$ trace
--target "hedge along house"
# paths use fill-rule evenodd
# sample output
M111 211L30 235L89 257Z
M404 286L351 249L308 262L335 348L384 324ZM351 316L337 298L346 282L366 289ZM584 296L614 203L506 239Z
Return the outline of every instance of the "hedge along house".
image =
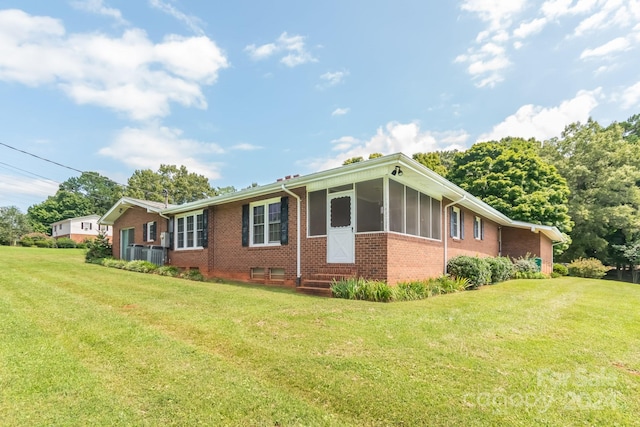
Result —
M114 226L114 255L120 258L124 245L118 238L123 232L156 221L159 225L155 232L164 232L168 264L184 268L198 268L205 276L293 286L311 290L326 285L332 278L361 277L386 281L391 284L401 281L439 276L446 272L446 261L458 255L519 257L529 253L542 259L542 272L552 272L552 244L564 238L555 227L527 223L512 220L434 172L403 154L394 154L304 176L295 176L270 184L181 205L153 210L141 205L137 208L149 216L121 215L117 204L101 219L101 223ZM133 233L133 242L144 232Z

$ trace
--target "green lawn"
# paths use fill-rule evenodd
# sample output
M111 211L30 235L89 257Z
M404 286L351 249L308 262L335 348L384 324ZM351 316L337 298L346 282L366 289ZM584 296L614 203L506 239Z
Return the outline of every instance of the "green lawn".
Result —
M55 425L282 425L638 425L640 410L640 286L610 281L575 279L513 281L468 292L436 297L424 301L383 304L303 296L290 290L246 285L196 282L117 270L84 263L82 251L0 247L0 425L22 426Z

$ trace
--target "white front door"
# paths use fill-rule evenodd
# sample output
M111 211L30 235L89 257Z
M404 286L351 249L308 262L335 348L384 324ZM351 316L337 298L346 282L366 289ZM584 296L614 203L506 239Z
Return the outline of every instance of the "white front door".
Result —
M327 263L354 263L355 259L355 237L353 220L354 216L354 195L353 191L328 194L327 213L328 228L327 241Z

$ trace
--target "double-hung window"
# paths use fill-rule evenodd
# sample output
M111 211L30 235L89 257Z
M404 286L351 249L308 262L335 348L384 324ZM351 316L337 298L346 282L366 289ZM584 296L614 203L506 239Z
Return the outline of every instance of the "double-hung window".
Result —
M176 217L176 230L175 237L177 249L184 249L203 248L204 227L204 215L202 211L194 213L190 213Z
M277 198L264 201L257 202L250 204L250 214L251 245L256 246L279 245L281 242L281 199Z
M450 214L450 234L452 238L457 239L461 239L461 213L459 207L451 207Z
M474 238L478 240L483 240L484 238L484 225L482 220L479 216L475 216L474 219Z

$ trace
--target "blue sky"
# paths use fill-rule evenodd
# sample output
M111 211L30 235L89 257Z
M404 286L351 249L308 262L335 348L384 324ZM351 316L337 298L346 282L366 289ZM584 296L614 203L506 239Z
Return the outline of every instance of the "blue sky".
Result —
M534 137L542 140L558 136L566 124L593 118L603 124L624 120L640 111L640 0L466 0L446 2L412 1L248 1L218 2L187 0L94 0L46 1L0 0L0 142L80 170L95 171L124 184L136 169L157 169L160 164L186 165L189 170L209 177L213 186L267 184L287 175L304 174L340 165L344 159L374 152L406 154L469 147L476 142L510 136ZM54 194L59 183L78 173L0 145L0 206L17 205L22 211Z

